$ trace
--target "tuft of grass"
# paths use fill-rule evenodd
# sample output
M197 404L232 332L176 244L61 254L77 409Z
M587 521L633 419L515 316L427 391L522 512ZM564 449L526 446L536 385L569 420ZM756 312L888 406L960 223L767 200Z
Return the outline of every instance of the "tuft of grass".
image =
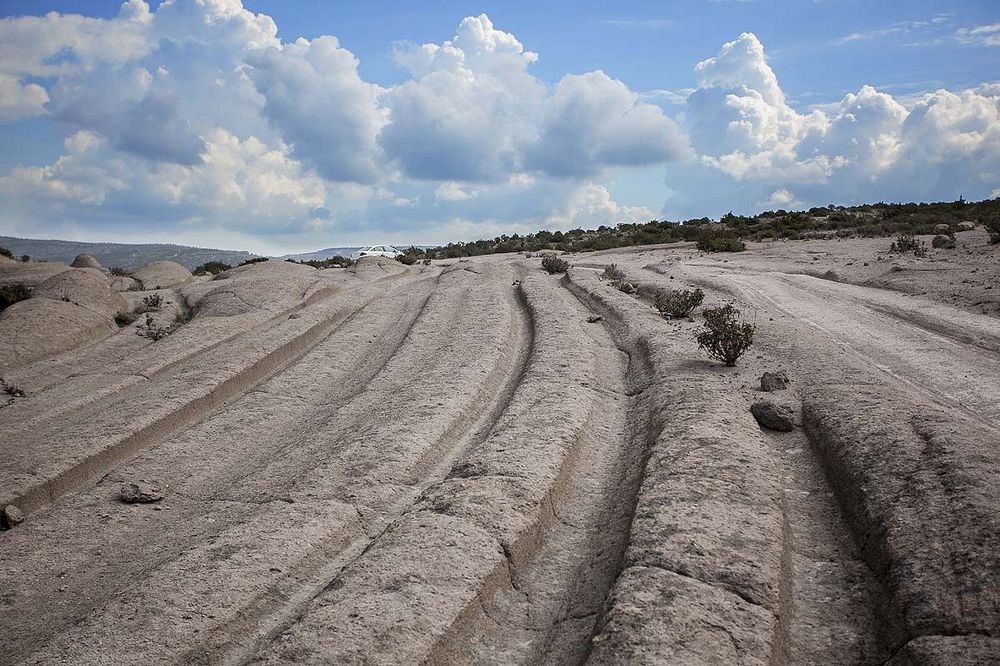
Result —
M0 286L0 312L15 303L27 299L31 297L31 291L26 285L18 283L8 285Z
M736 365L737 360L749 349L753 342L756 326L745 321L743 313L731 303L721 307L704 309L704 329L696 335L696 340L700 348L704 349L709 355L731 367Z
M663 316L678 317L688 317L692 311L704 301L704 292L700 289L689 290L659 289L655 297L655 307Z
M550 274L565 273L569 267L569 263L556 255L552 254L547 254L543 256L541 264L544 269Z

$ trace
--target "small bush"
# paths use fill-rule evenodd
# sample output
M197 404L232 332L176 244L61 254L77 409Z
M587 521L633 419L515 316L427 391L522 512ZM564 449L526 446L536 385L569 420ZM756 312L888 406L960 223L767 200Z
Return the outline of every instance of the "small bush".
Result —
M156 341L162 339L173 332L173 327L158 327L155 323L151 314L146 314L145 326L140 326L137 330L137 335Z
M1000 244L1000 217L997 217L990 220L987 220L984 225L986 228L989 235L988 242L991 244Z
M232 268L232 266L223 262L217 261L210 261L197 266L193 272L194 275L216 275Z
M30 298L31 294L30 290L23 284L12 284L10 285L0 286L0 312L15 303Z
M894 242L890 245L889 252L894 253L912 253L918 257L923 257L927 256L927 251L926 244L922 241L915 238L914 236L906 234L899 234Z
M25 254L21 256L21 261L24 263L28 263L31 259L30 255Z
M704 294L701 289L687 290L661 289L656 293L655 306L660 313L666 316L677 317L686 317L704 301Z
M542 267L550 274L564 273L568 270L569 266L568 262L553 254L546 254L542 259Z
M743 314L731 303L721 307L704 309L704 329L695 336L700 348L704 348L711 357L723 362L728 366L735 366L736 362L752 345L756 326L744 321Z
M617 286L616 283L624 281L626 277L623 271L618 268L616 264L611 264L605 268L602 274L602 278L611 282L612 284Z
M932 239L932 247L936 249L954 249L956 246L955 239L947 235L939 234Z
M403 264L408 266L417 263L417 257L411 254L403 254L396 256L396 260Z
M5 257L12 260L14 259L14 255L11 251L4 247L0 247L0 256Z
M746 250L746 245L741 239L734 235L730 234L715 232L709 229L704 229L699 235L697 242L697 249L707 252L741 252Z
M431 265L431 259L428 259L426 258L421 261L422 265L429 266Z
M109 269L110 275L115 276L127 276L128 274L125 268L119 267L113 267Z
M114 320L120 329L131 324L138 318L136 313L120 312L115 314Z
M269 257L255 257L242 262L237 266L242 266L265 262L269 261Z
M161 309L164 300L160 294L151 294L143 297L143 307L144 311L155 311Z

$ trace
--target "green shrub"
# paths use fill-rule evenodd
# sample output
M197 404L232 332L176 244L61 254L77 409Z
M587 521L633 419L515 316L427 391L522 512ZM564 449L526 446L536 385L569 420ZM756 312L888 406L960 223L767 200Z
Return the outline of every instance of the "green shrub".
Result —
M697 344L712 357L723 362L728 366L735 366L736 362L751 346L756 328L754 324L745 322L743 314L731 303L721 307L704 309L704 329L696 335Z
M894 253L912 253L918 257L927 257L927 251L926 244L922 241L909 234L899 234L894 242L890 245L889 252Z
M546 271L551 274L564 273L568 270L569 266L568 262L553 254L547 254L543 256L541 264Z
M698 237L697 244L697 249L707 252L741 252L746 250L746 245L741 239L731 233L715 232L706 228L701 231Z
M210 261L197 266L193 272L194 275L216 275L232 268L232 266L223 262L217 261Z
M396 260L403 264L408 266L417 263L417 257L411 254L406 254L396 255Z
M0 247L0 256L5 257L12 260L14 259L14 255L11 251L4 247Z
M0 312L15 303L30 298L31 294L30 290L23 284L13 284L9 285L0 286Z
M662 315L674 317L684 317L689 316L691 312L703 302L704 294L701 289L687 290L663 289L657 291L655 298L655 306Z
M127 276L128 274L125 268L119 267L113 267L109 269L110 275L115 276Z
M242 262L237 266L242 266L265 262L269 261L269 257L255 257Z
M989 235L988 242L991 244L1000 244L1000 217L996 217L986 221L984 224Z
M31 259L30 255L25 254L21 256L21 260L24 264L25 263L29 262Z

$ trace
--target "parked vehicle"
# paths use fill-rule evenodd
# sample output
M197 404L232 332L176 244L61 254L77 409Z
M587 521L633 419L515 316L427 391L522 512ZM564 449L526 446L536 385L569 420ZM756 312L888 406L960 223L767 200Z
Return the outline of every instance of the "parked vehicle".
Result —
M351 259L355 261L363 257L370 256L380 256L390 258L395 258L405 253L389 245L375 245L362 248L352 254Z

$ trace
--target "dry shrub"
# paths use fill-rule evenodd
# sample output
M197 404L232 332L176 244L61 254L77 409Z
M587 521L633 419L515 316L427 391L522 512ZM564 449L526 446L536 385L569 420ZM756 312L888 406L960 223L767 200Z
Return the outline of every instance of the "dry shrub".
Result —
M723 362L728 366L735 366L736 362L752 345L756 326L746 322L742 312L731 303L717 308L706 308L703 314L705 319L704 329L696 335L697 342L711 357Z
M704 292L700 289L689 290L659 289L655 297L655 307L662 315L674 317L688 317L692 311L704 301Z
M569 266L568 262L553 254L546 254L542 259L542 267L550 274L564 273L568 270Z
M914 236L906 234L900 234L890 246L889 252L894 253L912 253L918 257L926 257L928 252L926 245L923 241L916 239Z

